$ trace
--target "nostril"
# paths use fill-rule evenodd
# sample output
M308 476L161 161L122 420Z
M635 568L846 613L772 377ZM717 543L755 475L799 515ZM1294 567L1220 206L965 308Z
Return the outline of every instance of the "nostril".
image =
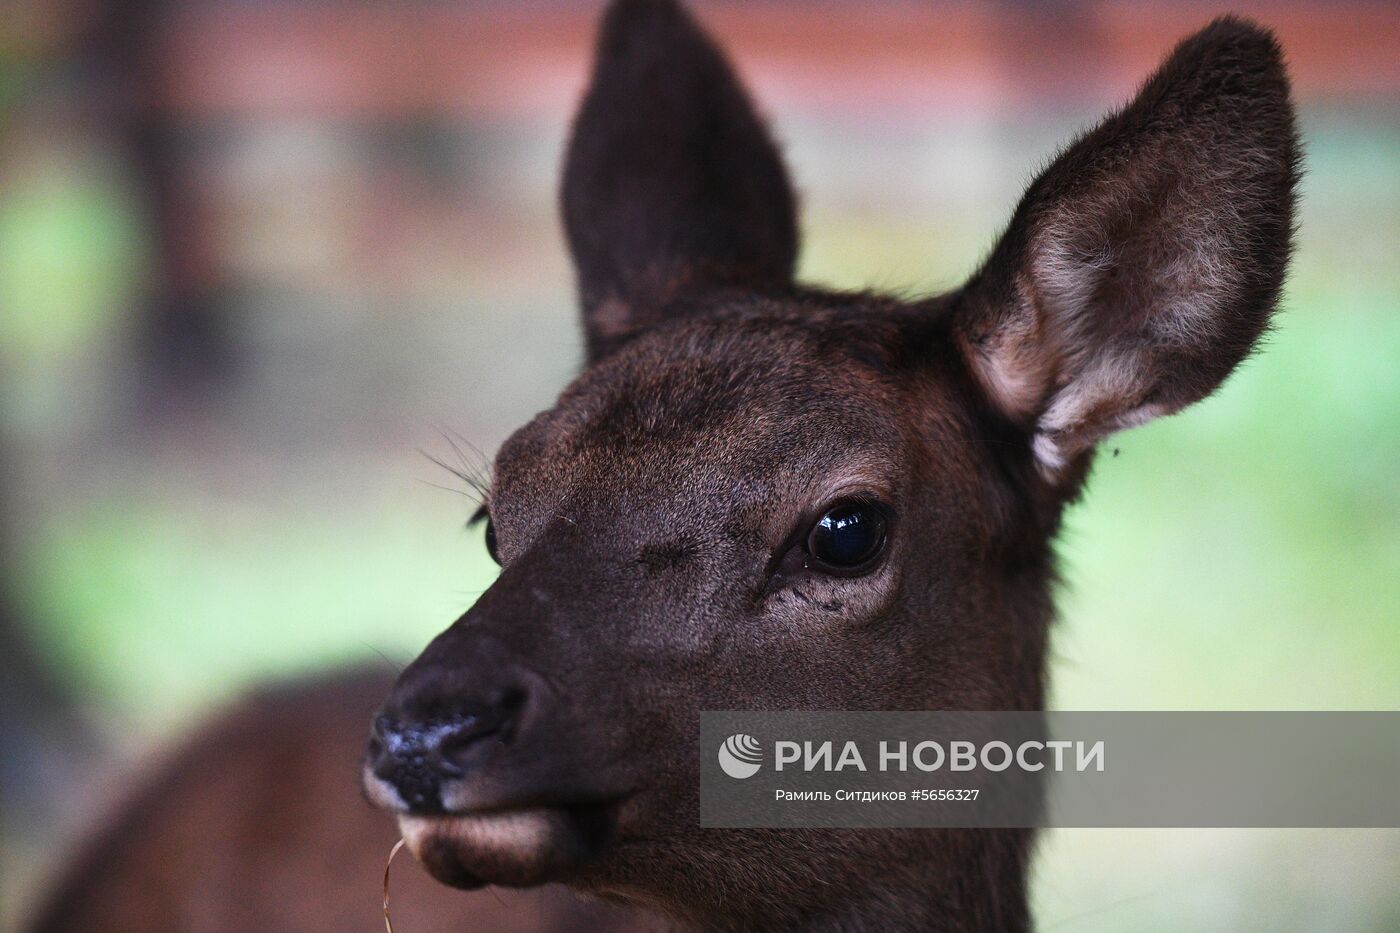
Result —
M377 719L371 728L366 750L366 755L368 760L372 762L378 762L384 751L384 743L380 735L380 727Z
M515 676L493 688L462 690L461 681L438 674L409 679L397 688L396 695L371 724L366 760L373 774L396 789L406 806L413 811L441 812L443 783L465 777L516 740L516 732L527 724L532 692Z
M409 809L418 812L442 812L441 785L445 781L465 776L469 768L483 757L477 752L490 736L508 741L510 728L525 703L524 691L511 691L485 713L443 715L419 721L406 720L383 714L373 720L367 753L372 773L393 786Z

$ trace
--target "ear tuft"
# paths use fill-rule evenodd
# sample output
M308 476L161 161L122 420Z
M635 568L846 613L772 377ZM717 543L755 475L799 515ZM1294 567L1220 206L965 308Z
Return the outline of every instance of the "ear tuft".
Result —
M1130 104L1068 147L1030 187L1002 239L965 292L957 328L965 352L990 398L1007 417L1028 427L1043 474L1052 479L1105 435L1178 410L1212 392L1257 342L1277 301L1290 251L1299 154L1288 84L1278 45L1267 30L1228 16L1182 42Z
M671 0L619 0L609 8L602 23L591 84L575 122L566 160L562 194L564 224L576 267L591 358L602 356L637 332L673 313L668 304L682 292L723 285L763 287L790 283L797 250L795 201L781 158L721 52L679 5Z

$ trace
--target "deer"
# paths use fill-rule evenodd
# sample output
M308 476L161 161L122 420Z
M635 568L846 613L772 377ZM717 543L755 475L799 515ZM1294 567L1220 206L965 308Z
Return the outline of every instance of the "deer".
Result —
M437 923L495 929L482 888L572 892L632 911L602 915L556 901L543 915L589 928L743 930L1026 930L1034 829L713 829L698 824L699 714L707 710L1043 710L1059 525L1087 482L1097 446L1114 433L1174 413L1211 394L1257 346L1277 305L1291 250L1301 153L1282 50L1269 30L1226 16L1181 41L1126 105L1066 145L1031 182L985 260L958 289L917 299L799 284L797 198L777 145L724 53L676 0L614 0L602 18L591 77L566 145L560 201L582 314L587 365L556 401L501 445L477 520L500 571L493 585L392 681L331 682L241 713L193 743L72 872L41 929L115 929L117 893L93 894L113 865L133 877L194 852L263 865L276 847L283 877L318 866L296 893L297 929L343 929L350 870L324 870L332 854L362 868L400 833L418 862L456 897ZM189 893L171 872L165 898L183 897L187 929L244 929L275 922L287 888L247 886L238 898ZM244 813L227 843L227 801L253 787L280 806ZM207 824L177 833L171 805L203 800ZM356 767L368 806L344 801Z
M362 776L367 797L394 817L408 847L433 877L459 889L558 882L605 899L648 907L686 927L719 930L1022 930L1030 926L1025 887L1033 830L702 830L698 818L698 715L707 709L1038 710L1044 707L1056 529L1087 478L1096 445L1115 432L1176 412L1211 393L1256 345L1278 301L1291 246L1300 149L1281 50L1269 31L1227 16L1181 42L1127 105L1069 144L1030 185L983 265L955 292L914 300L798 284L796 197L777 147L722 51L673 0L616 0L603 17L592 74L564 158L561 206L586 332L587 367L556 401L502 444L478 518L501 572L491 587L404 670L372 723Z

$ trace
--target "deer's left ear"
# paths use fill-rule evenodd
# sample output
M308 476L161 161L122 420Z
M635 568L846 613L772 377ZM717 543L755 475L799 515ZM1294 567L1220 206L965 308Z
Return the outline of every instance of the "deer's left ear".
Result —
M954 321L956 339L994 406L1033 433L1033 448L1043 475L1053 481L1104 435L1180 409L1212 392L1247 354L1266 327L1278 297L1289 255L1299 155L1288 84L1279 48L1269 32L1237 19L1224 17L1182 43L1128 106L1070 145L1028 189L1000 243L964 291Z
M601 25L591 83L576 119L566 158L561 200L566 233L576 269L590 360L606 354L646 327L683 312L685 296L715 286L779 287L791 284L798 243L795 200L782 159L723 54L676 0L613 0Z

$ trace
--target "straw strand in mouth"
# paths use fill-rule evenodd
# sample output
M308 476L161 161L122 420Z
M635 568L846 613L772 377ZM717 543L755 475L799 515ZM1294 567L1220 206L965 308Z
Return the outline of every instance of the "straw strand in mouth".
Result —
M390 852L385 866L383 882L383 915L387 933L394 933L390 912L390 894L389 890L390 880L390 869L394 858L405 845L405 840L401 838L393 847Z

